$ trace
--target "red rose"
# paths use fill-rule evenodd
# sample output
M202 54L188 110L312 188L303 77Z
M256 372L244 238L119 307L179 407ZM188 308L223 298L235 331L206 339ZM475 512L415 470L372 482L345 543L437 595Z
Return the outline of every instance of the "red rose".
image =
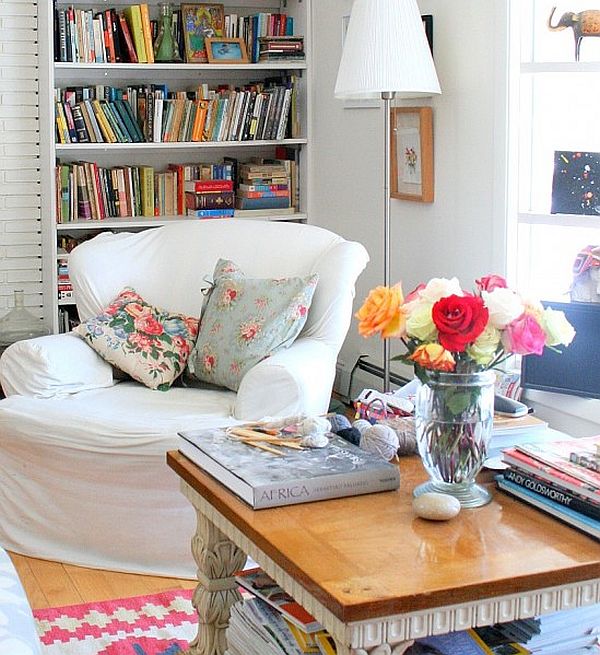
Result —
M432 319L438 330L440 344L447 350L454 352L463 352L469 344L473 343L486 327L490 315L481 297L470 295L459 296L451 295L441 299L432 306Z
M476 283L479 290L482 291L492 292L495 288L507 288L508 286L506 280L502 276L495 274L490 274L488 275L476 280Z

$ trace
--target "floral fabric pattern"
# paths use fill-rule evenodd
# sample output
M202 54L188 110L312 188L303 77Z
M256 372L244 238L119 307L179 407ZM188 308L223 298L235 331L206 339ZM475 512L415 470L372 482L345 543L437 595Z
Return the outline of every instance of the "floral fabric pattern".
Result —
M184 369L198 333L198 319L160 309L146 302L132 288L126 288L100 315L83 322L74 329L103 359L151 389L167 390Z
M304 326L318 279L317 274L304 278L260 279L246 278L235 262L219 259L214 272L214 284L201 316L198 339L188 362L188 372L197 380L237 390L245 373L260 361L279 350L290 346Z

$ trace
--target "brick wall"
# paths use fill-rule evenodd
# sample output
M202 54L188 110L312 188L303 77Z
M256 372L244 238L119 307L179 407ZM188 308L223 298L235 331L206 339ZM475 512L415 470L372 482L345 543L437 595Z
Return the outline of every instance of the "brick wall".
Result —
M42 264L40 190L40 160L38 94L39 77L38 54L37 3L23 0L0 0L0 315L12 306L13 289L25 290L25 303L34 314L42 316Z

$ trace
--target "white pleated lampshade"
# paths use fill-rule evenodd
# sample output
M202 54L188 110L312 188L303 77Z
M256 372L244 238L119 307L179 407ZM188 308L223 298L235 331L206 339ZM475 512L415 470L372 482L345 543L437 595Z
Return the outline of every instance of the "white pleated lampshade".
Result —
M379 98L382 92L395 92L398 96L408 98L425 94L440 94L440 87L418 7L415 0L355 0L352 10L335 87L335 96L339 98Z

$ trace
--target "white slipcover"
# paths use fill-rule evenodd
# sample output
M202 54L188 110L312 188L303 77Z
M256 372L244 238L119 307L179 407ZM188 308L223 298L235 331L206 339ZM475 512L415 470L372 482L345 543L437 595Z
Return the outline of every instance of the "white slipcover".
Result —
M106 364L72 335L57 335L20 342L8 348L0 360L0 381L7 396L0 404L0 544L15 552L99 568L192 577L195 570L189 544L194 528L193 512L179 491L177 476L165 464L165 451L177 448L177 431L295 413L319 414L327 409L335 372L336 358L350 323L355 280L369 260L365 248L320 228L299 224L216 220L179 223L139 233L102 234L74 249L70 259L70 271L82 319L98 314L125 286L131 286L149 302L174 311L199 316L203 298L200 291L219 257L235 260L249 277L305 276L318 271L319 280L305 327L294 345L255 366L243 379L238 392L177 388L164 392L150 390L135 382L114 383L107 375Z

